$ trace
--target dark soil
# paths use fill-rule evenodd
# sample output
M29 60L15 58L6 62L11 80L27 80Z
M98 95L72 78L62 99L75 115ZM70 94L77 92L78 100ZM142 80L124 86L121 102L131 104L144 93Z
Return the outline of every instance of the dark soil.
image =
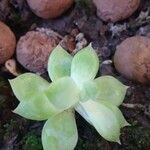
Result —
M86 40L92 43L102 62L112 60L116 47L116 45L128 37L135 35L142 35L150 37L150 0L142 0L140 7L136 12L136 13L126 20L114 24L110 23L105 23L98 19L95 12L95 8L89 0L77 0L76 4L64 15L54 20L44 20L37 17L32 13L24 0L0 0L0 20L4 21L8 25L9 25L16 35L17 39L28 31L33 30L37 27L49 27L63 36L72 36L72 30L78 30L78 32L84 33ZM76 117L79 134L79 139L76 150L149 150L150 148L150 87L135 83L124 78L116 71L112 63L101 63L98 75L112 75L130 87L127 93L124 103L121 108L125 117L132 126L123 128L121 132L121 145L115 143L111 143L101 138L94 128L89 125L76 113ZM14 78L11 74L5 71L4 66L0 66L0 150L42 150L42 147L40 137L43 122L38 122L27 120L12 113L12 110L17 106L18 102L14 96L7 81L10 78ZM22 68L18 63L18 68L22 70ZM71 51L72 46L68 46ZM70 44L72 44L71 40Z

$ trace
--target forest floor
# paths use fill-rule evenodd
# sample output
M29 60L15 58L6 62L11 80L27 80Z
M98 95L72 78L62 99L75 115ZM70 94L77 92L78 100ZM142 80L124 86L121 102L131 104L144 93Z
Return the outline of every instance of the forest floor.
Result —
M0 20L2 20L8 25L9 25L14 32L18 40L20 36L24 35L27 31L35 29L37 27L45 27L50 28L63 36L70 35L73 29L75 29L84 34L86 40L92 43L102 62L106 60L112 60L117 45L126 38L136 35L142 35L150 37L150 0L142 0L140 7L136 12L136 13L129 18L123 21L114 24L102 22L96 15L95 8L89 1L90 0L84 1L78 0L76 4L64 15L54 20L44 20L37 17L31 12L26 3L25 0L0 0L0 1L9 1L9 5L3 6L0 5ZM120 107L125 117L132 126L123 128L121 132L121 145L109 142L105 140L96 132L94 128L89 125L81 118L79 114L76 114L76 117L79 134L79 138L76 150L150 150L150 87L135 83L124 78L116 71L112 63L101 63L98 75L112 75L118 79L126 85L130 86L124 101L124 105ZM0 66L0 150L42 150L41 139L40 140L41 130L44 122L38 122L27 120L13 113L12 110L17 106L18 102L14 96L8 83L8 79L13 78L11 74L5 71L4 66Z

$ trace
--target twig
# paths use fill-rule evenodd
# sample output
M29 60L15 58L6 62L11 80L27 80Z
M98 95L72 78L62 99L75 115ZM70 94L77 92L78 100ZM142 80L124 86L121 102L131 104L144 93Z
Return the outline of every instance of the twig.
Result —
M122 106L130 109L139 109L144 112L144 114L150 118L150 106L148 106L148 108L145 106L141 104L132 104L126 103L122 103Z
M140 109L145 110L145 107L141 104L132 104L126 103L122 103L122 106L125 107L132 109L138 109L136 108Z

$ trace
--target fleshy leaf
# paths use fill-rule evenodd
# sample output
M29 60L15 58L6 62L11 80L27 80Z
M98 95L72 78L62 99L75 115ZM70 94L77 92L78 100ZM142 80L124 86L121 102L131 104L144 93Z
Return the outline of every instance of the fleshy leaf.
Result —
M126 91L128 87L124 85L119 81L113 77L109 76L104 76L97 78L94 82L96 83L98 91L97 92L96 98L99 102L99 100L106 101L106 100L115 105L118 106L123 102L126 92Z
M56 115L61 110L57 110L50 102L47 98L44 92L49 86L50 84L45 80L39 76L35 74L29 73L27 73L22 75L12 80L10 80L10 84L16 97L20 100L20 104L18 106L14 111L14 113L16 113L28 119L37 120L43 120L47 119L51 116Z
M45 93L47 97L54 106L61 111L63 111L71 107L76 104L79 100L79 90L77 86L71 77L64 77L60 79L55 82L53 82L45 92Z
M100 101L100 103L104 104L106 106L113 111L113 112L116 116L120 125L121 128L125 126L129 126L130 124L127 122L122 113L118 107L112 104L107 101Z
M100 103L95 101L90 100L82 103L80 101L80 105L82 105L83 109L86 113L86 116L82 116L86 119L90 120L91 123L96 129L102 137L109 141L115 142L119 142L120 130L120 125L117 118L115 113L109 108L103 104ZM81 112L80 114L82 115Z
M90 99L96 99L97 97L96 98L98 90L96 83L92 80L88 80L90 81L87 81L83 83L81 88L79 89L81 90L80 95L80 101L83 101L81 102L86 101Z
M61 111L57 109L49 102L49 101L45 96L45 99L43 99L43 95L41 93L41 96L36 96L30 101L24 101L20 102L20 104L18 106L13 112L19 115L24 117L25 118L33 120L37 120L42 121L40 120L45 120L59 113Z
M45 150L73 150L76 145L78 138L78 136L76 124L73 112L69 111L64 111L64 112L53 117L49 119L46 123L43 128L42 135L42 142L44 149Z
M54 81L62 77L69 76L70 76L71 68L72 56L59 45L58 45L52 52L49 58L48 63L48 72L50 77L52 81Z
M97 73L99 66L99 60L97 55L91 46L90 44L89 46L83 49L77 53L74 57L72 61L71 72L71 76L75 81L78 85L82 85L82 83L88 80L93 79L94 79Z
M75 107L75 109L87 122L92 125L92 124L88 115L86 112L86 111L81 103L79 102Z
M14 79L10 80L9 81L13 91L15 95L19 101L31 101L34 97L34 96L38 95L42 92L49 87L49 82L48 82L39 76L35 74L31 73L26 73L24 74L23 74Z

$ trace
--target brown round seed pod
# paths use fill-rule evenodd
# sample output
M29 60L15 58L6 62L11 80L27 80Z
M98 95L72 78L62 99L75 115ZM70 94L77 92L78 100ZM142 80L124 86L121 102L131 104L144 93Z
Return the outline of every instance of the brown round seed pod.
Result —
M38 73L42 73L46 72L47 68L47 64L48 58L52 50L56 47L60 40L60 39L55 32L50 31L47 29L42 29L38 31L30 31L25 34L27 35L22 36L18 42L16 52L17 59L22 66L30 71Z
M6 62L9 58L11 58L15 51L16 41L15 35L14 34L11 30L7 25L0 21L0 64L2 64Z
M27 0L28 4L33 12L38 16L45 19L51 18L55 18L59 16L69 9L72 5L74 1L75 0Z
M98 18L99 16L102 20L107 21L116 22L127 18L133 14L137 9L139 7L140 1L141 0L93 0L94 3L97 9L97 12Z
M150 38L141 36L133 36L135 37L128 38L120 44L117 48L116 52L114 56L114 64L118 72L119 72L124 76L129 79L143 83L150 84Z

